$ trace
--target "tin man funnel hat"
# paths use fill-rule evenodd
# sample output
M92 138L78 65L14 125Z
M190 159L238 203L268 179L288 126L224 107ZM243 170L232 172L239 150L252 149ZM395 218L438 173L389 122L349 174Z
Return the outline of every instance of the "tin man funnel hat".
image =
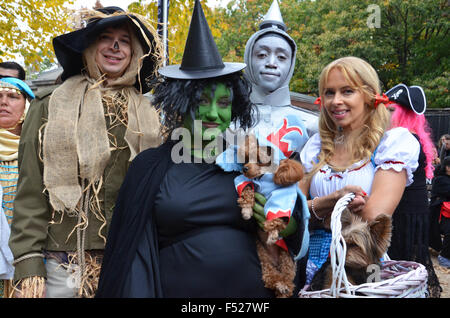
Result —
M237 72L245 68L247 64L241 63L237 63L223 62L204 14L200 1L196 0L191 21L181 65L170 65L159 69L159 73L166 77L178 79L201 79L217 77Z
M277 27L285 32L287 28L284 22L281 13L277 0L274 0L271 5L267 13L264 17L264 19L260 24L259 26L260 30L263 29L271 27Z

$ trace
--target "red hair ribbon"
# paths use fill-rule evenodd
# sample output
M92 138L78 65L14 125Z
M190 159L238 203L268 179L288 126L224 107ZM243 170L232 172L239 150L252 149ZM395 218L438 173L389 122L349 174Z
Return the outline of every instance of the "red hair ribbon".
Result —
M319 96L314 102L314 104L319 105L319 109L321 109L321 97Z
M390 101L388 97L383 93L381 96L377 93L375 99L374 107L377 108L379 104L383 103L384 104L386 105Z

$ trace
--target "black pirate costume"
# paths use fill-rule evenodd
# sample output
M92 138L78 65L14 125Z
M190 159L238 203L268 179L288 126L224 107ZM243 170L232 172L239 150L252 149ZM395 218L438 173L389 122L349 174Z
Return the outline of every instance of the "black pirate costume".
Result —
M431 297L439 297L442 290L437 276L434 270L430 255L428 248L429 244L429 240L430 214L428 200L428 194L426 180L426 157L418 135L413 132L414 137L420 142L420 151L418 161L419 165L413 174L413 183L406 187L399 203L392 216L392 223L393 227L390 247L387 252L390 258L398 260L405 260L418 262L422 264L426 267L428 274L428 290ZM424 114L427 106L426 97L423 89L419 86L408 86L404 84L398 84L386 92L390 102L395 103L408 110L411 110L416 117Z

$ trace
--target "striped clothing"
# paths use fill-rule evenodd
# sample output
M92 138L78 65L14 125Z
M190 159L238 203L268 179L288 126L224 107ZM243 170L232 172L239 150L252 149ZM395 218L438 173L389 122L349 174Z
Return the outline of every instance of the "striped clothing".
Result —
M19 174L18 169L18 163L17 159L12 161L6 161L0 162L0 183L3 188L3 194L2 207L7 219L10 226L12 221L13 215L13 206L14 200L16 193L17 183Z

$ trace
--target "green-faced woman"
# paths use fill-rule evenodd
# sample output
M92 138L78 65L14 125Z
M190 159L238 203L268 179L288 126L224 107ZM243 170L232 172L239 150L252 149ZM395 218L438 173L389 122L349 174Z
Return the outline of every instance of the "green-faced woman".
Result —
M229 127L232 117L232 111L231 90L223 83L219 82L217 83L209 84L204 88L193 116L186 116L184 120L184 127L189 130L191 139L187 142L185 140L185 146L189 148L193 156L200 158L217 154L218 148L217 137Z

